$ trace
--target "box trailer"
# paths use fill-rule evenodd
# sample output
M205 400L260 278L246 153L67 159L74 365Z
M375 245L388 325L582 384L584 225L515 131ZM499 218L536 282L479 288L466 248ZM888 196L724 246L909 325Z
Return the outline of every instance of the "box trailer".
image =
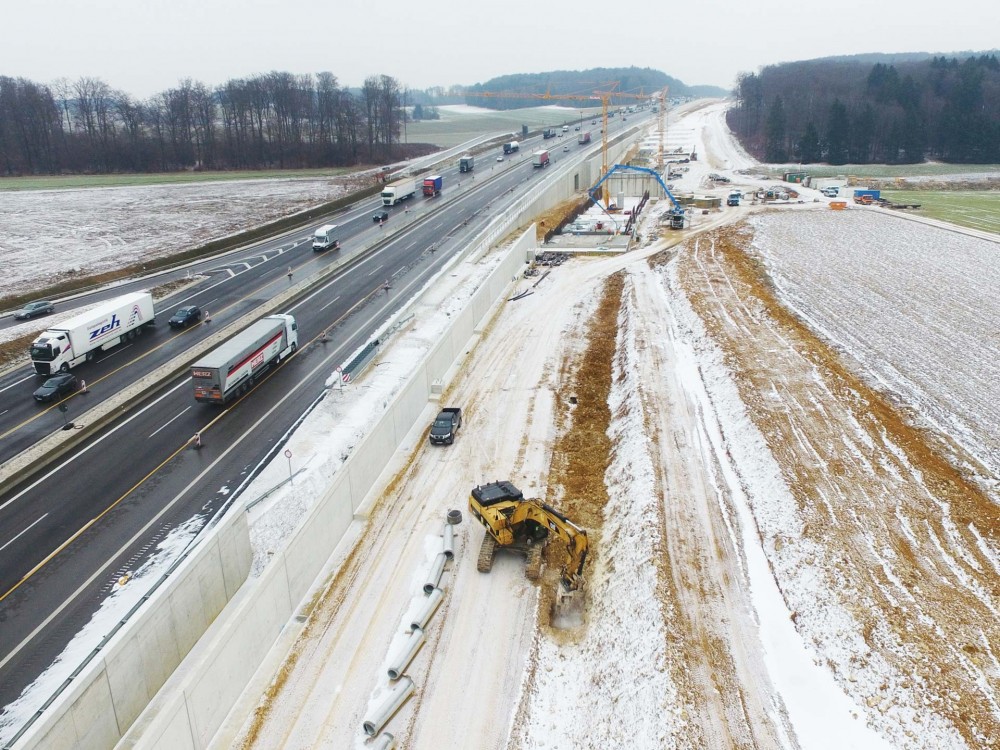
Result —
M441 175L435 175L424 178L422 188L424 196L433 197L439 195L442 189L443 179Z
M200 402L223 404L247 392L272 366L294 353L297 348L297 325L293 315L270 315L256 322L190 366L195 399Z
M93 359L99 351L109 349L123 341L139 335L143 329L156 325L152 294L144 291L126 295L109 300L85 312L80 313L43 332L32 342L29 351L35 373L46 376L59 372L65 372L83 362Z
M546 150L540 150L532 153L533 160L532 161L533 167L540 168L538 167L545 168L550 162L549 152Z
M381 194L383 205L388 206L392 206L413 196L417 190L417 180L414 178L404 178L396 181L388 185L382 190Z
M587 144L591 142L591 134L588 130L588 132L582 132L578 137L578 144L583 145Z
M474 167L474 157L470 155L465 155L460 158L460 172L469 172L473 171Z

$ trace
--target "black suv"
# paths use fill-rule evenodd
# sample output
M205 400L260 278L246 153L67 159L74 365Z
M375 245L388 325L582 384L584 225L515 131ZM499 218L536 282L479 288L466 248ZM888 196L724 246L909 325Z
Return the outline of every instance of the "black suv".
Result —
M184 328L199 321L201 316L201 311L199 307L192 305L179 308L167 322L173 328Z
M373 214L372 218L374 222L379 223L386 221L389 217L389 213L384 209L382 209L377 211Z

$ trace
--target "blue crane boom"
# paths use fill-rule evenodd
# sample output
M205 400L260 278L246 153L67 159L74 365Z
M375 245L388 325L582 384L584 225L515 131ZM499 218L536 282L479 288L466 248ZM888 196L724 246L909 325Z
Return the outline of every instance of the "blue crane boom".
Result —
M607 172L593 187L588 190L588 195L595 204L604 208L595 196L602 184L616 172L627 171L632 171L644 173L653 176L662 188L673 205L671 212L671 228L682 229L685 215L685 209L675 198L658 172L649 168L630 165L614 164Z

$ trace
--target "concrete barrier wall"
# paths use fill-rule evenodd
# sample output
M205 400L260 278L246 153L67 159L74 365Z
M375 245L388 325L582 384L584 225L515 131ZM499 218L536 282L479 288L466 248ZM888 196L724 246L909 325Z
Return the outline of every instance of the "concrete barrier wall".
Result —
M235 514L231 521L211 531L203 543L170 574L171 583L159 588L150 601L108 645L102 656L86 667L59 701L64 710L53 710L49 717L35 725L14 747L38 747L55 750L63 748L111 748L135 720L169 677L174 665L179 663L237 592L248 574L251 558L246 514Z
M360 505L398 447L423 414L437 384L444 381L524 267L527 252L536 246L533 226L521 235L391 404L386 414L352 454L325 494L308 513L283 550L274 557L261 576L239 589L248 574L251 558L246 514L233 511L179 567L171 583L154 594L144 611L106 648L104 658L83 672L54 708L18 741L17 748L105 748L113 746L171 749L206 748L267 654L289 624ZM466 253L474 262L491 243L532 216L571 197L576 174L583 185L590 185L587 175L598 155L534 194L520 200L487 230L487 239Z

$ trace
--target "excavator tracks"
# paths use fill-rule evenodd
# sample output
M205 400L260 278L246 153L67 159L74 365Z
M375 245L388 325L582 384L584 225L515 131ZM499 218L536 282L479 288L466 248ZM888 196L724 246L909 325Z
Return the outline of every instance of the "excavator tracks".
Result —
M492 567L496 549L496 541L490 533L486 531L479 553L477 564L477 570L482 573L489 573Z

